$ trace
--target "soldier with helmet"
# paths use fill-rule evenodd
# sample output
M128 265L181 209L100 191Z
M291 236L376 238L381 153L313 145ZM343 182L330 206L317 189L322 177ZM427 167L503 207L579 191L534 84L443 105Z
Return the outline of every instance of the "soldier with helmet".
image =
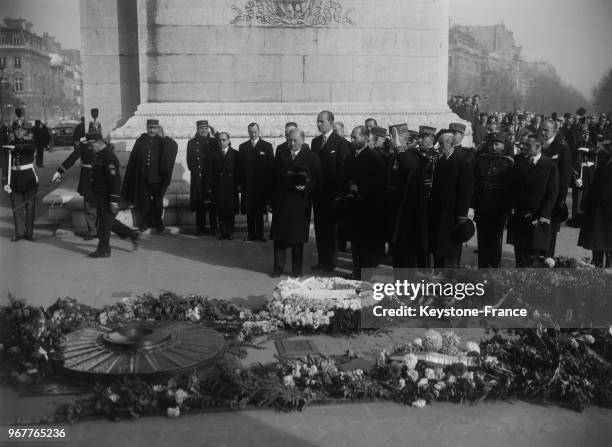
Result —
M477 230L478 252L478 268L499 268L501 261L503 232L506 220L511 208L511 185L514 159L503 154L505 144L503 136L497 133L493 133L487 136L487 152L479 154L474 163L474 179L475 183L473 201Z

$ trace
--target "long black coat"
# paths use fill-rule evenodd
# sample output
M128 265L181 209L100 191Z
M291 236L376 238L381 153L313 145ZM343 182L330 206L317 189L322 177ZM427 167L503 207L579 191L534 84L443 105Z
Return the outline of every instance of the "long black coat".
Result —
M318 156L321 166L322 182L321 187L315 195L315 200L320 202L325 205L329 205L329 202L334 198L340 196L344 187L345 172L345 160L349 152L349 142L332 131L328 140L322 149L323 135L319 135L312 140L312 152Z
M547 157L552 160L557 167L558 173L558 194L555 203L555 207L560 207L562 203L565 203L573 172L573 165L571 152L567 143L559 133L548 148L542 148L542 155ZM551 224L551 231L558 232L560 228L560 223L557 219L552 219Z
M124 176L122 190L122 194L125 200L133 204L140 209L147 198L144 186L147 184L160 184L164 178L162 170L162 155L164 144L163 138L157 136L151 137L147 133L143 133L136 141L130 155Z
M583 200L583 206L585 211L578 241L579 246L595 251L604 251L608 252L612 251L612 157L607 160L606 159L600 160L592 186Z
M517 157L513 170L512 203L515 210L515 215L509 227L512 234L511 240L513 244L530 249L535 248L542 249L547 243L542 243L540 247L536 247L535 244L540 245L538 238L534 236L534 229L530 222L537 220L542 217L550 220L558 195L558 172L553 161L542 155L534 167L530 166L530 157ZM532 215L529 219L523 219L526 214Z
M385 185L385 168L382 159L371 148L367 147L357 155L356 150L351 148L345 162L345 172L347 184L356 184L358 191L356 198L352 201L348 211L347 238L352 241L377 241L381 242L385 240L383 206L383 196Z
M62 163L57 170L62 175L74 165L76 161L80 159L81 167L77 192L85 198L92 199L93 195L91 187L91 181L94 157L94 151L90 144L86 142L79 142L73 151Z
M237 167L238 152L229 146L225 157L221 149L217 152L214 170L216 174L213 184L213 191L217 213L222 216L229 216L237 214L239 210Z
M178 151L178 145L175 140L169 137L163 137L163 141L162 150L160 170L162 179L161 180L163 190L164 194L171 182L173 170L176 162L176 158Z
M187 161L187 166L190 171L190 207L191 211L195 211L204 205L205 202L213 202L212 184L216 175L215 170L215 160L219 156L220 150L219 143L215 138L209 137L202 137L197 134L188 142L186 155Z
M424 179L424 172L426 160L414 150L408 150L399 154L399 171L400 199L392 233L392 241L401 251L426 251L428 246L427 213L427 206Z
M275 241L287 244L302 244L308 242L312 199L312 194L319 187L321 180L321 171L318 157L304 145L293 161L289 151L281 151L277 152L274 162L271 197L272 207L272 220L270 238ZM299 191L292 185L288 174L290 170L306 172L308 180L305 191Z
M460 243L453 238L453 233L459 216L467 216L473 192L473 170L469 162L459 154L454 152L448 159L441 157L436 164L431 194L428 205L429 250L435 255L442 257L451 257L457 255Z
M269 197L271 181L271 177L274 163L274 154L272 145L260 138L254 148L250 140L239 145L238 162L238 173L240 185L242 189L242 193L241 212L247 214L256 213L263 214L267 212L267 206L270 201Z

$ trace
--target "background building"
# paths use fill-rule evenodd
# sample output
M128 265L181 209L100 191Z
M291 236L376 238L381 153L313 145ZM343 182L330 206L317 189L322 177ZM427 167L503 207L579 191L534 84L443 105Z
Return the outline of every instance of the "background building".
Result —
M22 108L28 121L39 119L53 124L63 119L77 119L82 113L82 82L79 50L62 50L61 45L54 37L46 33L41 36L32 31L33 24L23 19L6 18L0 26L0 76L2 86L0 100L0 111L3 120L11 120L16 107Z

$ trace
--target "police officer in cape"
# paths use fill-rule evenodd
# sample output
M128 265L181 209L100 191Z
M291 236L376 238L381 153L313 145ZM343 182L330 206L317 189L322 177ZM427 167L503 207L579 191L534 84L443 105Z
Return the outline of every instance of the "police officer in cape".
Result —
M111 256L110 237L111 231L123 239L129 238L133 245L133 250L137 249L139 234L136 230L131 229L115 218L120 209L121 197L121 178L119 170L119 163L112 146L106 143L100 133L89 133L86 137L93 150L93 162L91 170L90 183L93 203L96 205L98 245L97 249L87 256L91 258L106 258Z
M215 165L214 161L218 156L220 152L219 142L209 134L209 124L207 120L200 120L195 123L197 128L195 136L187 143L187 166L190 172L190 210L195 212L196 234L216 234L217 226L217 217L213 199L213 181L216 175L214 171ZM206 226L207 213L209 217L209 230Z
M36 195L38 186L38 178L34 170L35 146L25 139L27 131L22 123L16 120L13 124L14 137L11 144L2 146L2 183L4 191L10 195L11 206L13 211L14 235L11 241L16 241L23 239L34 241L34 228Z
M474 192L472 206L474 208L477 231L478 253L478 268L499 268L501 262L503 230L511 208L511 190L514 161L512 157L503 155L504 145L504 137L498 133L488 134L486 141L488 146L488 151L478 155L474 162Z
M75 149L61 164L53 175L51 180L54 182L59 182L63 174L67 171L75 164L77 160L80 160L81 166L77 191L83 198L83 208L87 231L84 240L88 241L97 237L96 220L96 207L91 186L93 171L94 150L84 135L79 141L75 142Z
M171 157L164 157L164 145L174 140L162 138L159 134L159 119L147 119L147 132L142 134L136 141L130 155L126 169L124 182L122 188L122 193L125 200L133 204L137 213L139 229L144 232L147 228L155 228L160 235L165 229L162 219L163 215L163 196L170 181L174 164L170 165Z

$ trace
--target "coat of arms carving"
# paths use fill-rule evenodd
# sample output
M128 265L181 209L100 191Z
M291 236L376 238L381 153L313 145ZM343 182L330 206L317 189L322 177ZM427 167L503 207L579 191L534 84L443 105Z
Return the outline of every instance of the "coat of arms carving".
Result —
M235 5L231 6L237 16L229 23L234 24L243 23L287 27L308 27L325 26L333 23L349 25L354 24L349 16L353 9L345 11L343 6L338 2L333 0L249 0L244 6L244 11Z

